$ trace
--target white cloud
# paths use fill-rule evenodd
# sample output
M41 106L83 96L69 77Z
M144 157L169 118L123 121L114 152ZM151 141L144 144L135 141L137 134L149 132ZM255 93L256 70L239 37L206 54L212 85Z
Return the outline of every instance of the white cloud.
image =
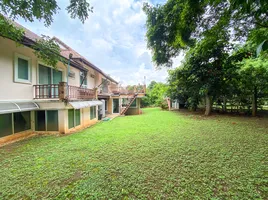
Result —
M72 20L63 8L55 18L54 23L48 28L44 27L42 23L27 23L20 21L25 26L38 34L45 34L58 37L105 72L124 84L132 84L143 83L145 75L147 84L152 80L165 82L167 75L167 69L156 70L151 60L151 54L146 45L145 36L146 30L145 28L146 16L142 9L144 0L139 1L135 0L111 0L107 1L91 0L89 1L94 8L94 12L90 15L88 20L83 24L78 20ZM178 58L174 59L174 66L178 66L181 60L182 54ZM60 6L66 7L68 1L60 0Z

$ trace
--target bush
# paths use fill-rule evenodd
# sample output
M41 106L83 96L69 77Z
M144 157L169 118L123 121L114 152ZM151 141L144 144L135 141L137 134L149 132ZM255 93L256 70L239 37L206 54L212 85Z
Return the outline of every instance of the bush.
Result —
M165 100L161 102L160 105L161 109L164 110L168 110L168 104L166 100Z

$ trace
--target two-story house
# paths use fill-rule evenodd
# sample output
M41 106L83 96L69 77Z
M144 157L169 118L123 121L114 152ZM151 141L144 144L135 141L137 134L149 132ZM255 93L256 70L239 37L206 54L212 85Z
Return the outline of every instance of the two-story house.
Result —
M34 33L18 24L15 25L21 27L25 30L25 35L23 39L22 44L18 46L14 41L0 36L0 137L0 143L31 135L37 133L69 133L89 126L98 122L98 113L104 113L103 108L109 114L140 114L140 100L145 94L145 87L138 89L127 90L119 86L118 82L113 79L85 58L57 38L53 39L58 43L61 49L61 55L66 62L58 62L56 68L47 65L34 54L34 50L31 47L40 37Z

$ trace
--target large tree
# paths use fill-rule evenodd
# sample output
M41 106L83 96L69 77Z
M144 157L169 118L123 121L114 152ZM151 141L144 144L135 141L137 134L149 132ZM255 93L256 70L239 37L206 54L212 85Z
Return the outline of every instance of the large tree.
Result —
M229 73L237 70L236 66L228 61L228 54L232 53L234 41L241 43L246 41L249 35L254 36L251 40L256 43L258 39L262 45L261 50L267 43L267 41L268 15L267 11L268 7L268 2L264 0L255 1L251 0L246 1L238 0L201 0L197 1L189 0L169 0L163 5L152 6L148 4L144 4L144 10L147 15L147 47L152 50L153 60L157 67L170 67L172 64L172 58L176 57L181 51L185 51L186 55L185 62L183 66L184 70L188 72L188 77L182 79L182 75L178 84L181 84L188 89L188 101L194 106L200 99L200 95L205 97L206 107L206 115L210 115L213 101L221 97L225 100L229 89L230 77Z
M35 20L43 21L45 26L49 26L53 21L53 16L57 13L60 8L56 0L2 0L0 3L0 36L11 39L21 44L24 34L24 30L14 25L15 24L11 21L20 17L27 21L33 22ZM60 48L50 37L44 36L33 45L30 46L35 50L36 55L49 65L56 66L58 61L62 60L60 53ZM88 0L70 0L69 5L66 9L72 18L79 18L83 24L88 17L89 17L89 13L93 11L93 9L87 1Z
M232 32L233 40L245 40L249 32L257 28L268 28L268 0L247 0L197 0L169 0L163 5L152 6L149 4L144 4L144 10L147 15L147 33L146 35L148 48L152 50L153 56L153 60L158 67L164 66L168 67L172 65L172 58L178 55L182 50L186 50L202 39L207 31L217 26L219 21L224 20L227 22L228 27L225 31Z

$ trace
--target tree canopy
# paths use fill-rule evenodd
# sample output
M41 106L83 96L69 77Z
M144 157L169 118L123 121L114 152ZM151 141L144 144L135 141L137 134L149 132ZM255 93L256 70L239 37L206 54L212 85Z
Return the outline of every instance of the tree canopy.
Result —
M53 16L58 12L60 8L56 0L37 0L4 0L0 2L0 36L16 41L17 43L21 43L24 35L24 30L15 26L11 21L20 17L27 21L33 22L35 20L44 21L44 25L47 26L51 25L53 22ZM31 47L35 50L36 55L48 64L55 67L58 61L62 60L60 53L60 48L50 37L44 36ZM93 7L91 7L87 0L70 0L69 7L68 5L66 9L72 18L78 18L83 24L89 16L89 12L93 12Z
M268 33L268 2L265 0L256 1L252 0L245 1L241 0L201 0L197 1L187 0L169 0L163 5L153 6L147 3L144 6L144 10L147 16L147 31L146 35L148 48L152 50L153 60L158 68L172 66L172 58L176 57L181 51L184 51L185 57L182 65L178 68L169 72L168 84L169 82L168 93L171 98L175 98L185 102L188 108L195 110L200 103L205 105L205 114L209 115L214 104L218 103L222 105L222 110L226 110L227 101L234 103L242 107L245 105L252 110L252 115L256 115L257 107L261 105L259 101L264 97L268 97L266 91L268 78L267 73L268 69L267 65Z
M161 106L162 103L167 95L167 90L168 88L166 84L160 82L152 81L151 81L147 88L146 95L146 97L142 99L142 105L143 107L154 106Z
M163 5L153 6L147 3L144 6L144 10L147 15L147 33L146 35L148 48L152 50L153 56L153 60L158 67L165 66L170 67L172 64L172 58L177 56L182 50L186 50L205 37L214 29L216 32L225 23L225 32L229 32L232 33L232 40L241 41L245 39L251 31L260 28L268 28L268 2L265 0L250 0L246 1L242 0L201 0L197 1L189 0L169 0Z

